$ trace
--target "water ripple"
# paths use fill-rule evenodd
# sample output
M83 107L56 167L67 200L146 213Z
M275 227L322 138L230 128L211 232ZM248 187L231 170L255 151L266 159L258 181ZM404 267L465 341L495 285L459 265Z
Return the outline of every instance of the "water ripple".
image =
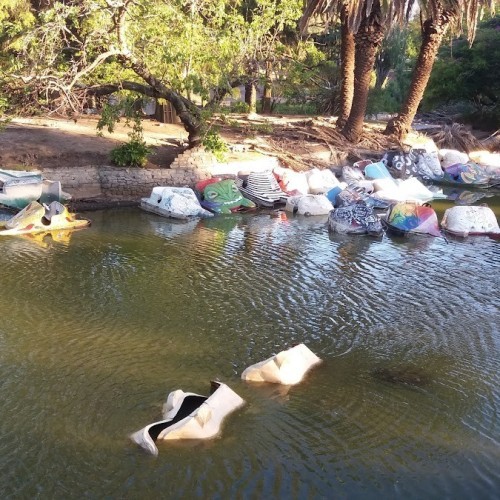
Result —
M447 241L439 238L364 238L329 235L325 218L286 217L274 212L178 223L129 209L94 213L92 228L73 234L68 242L9 238L2 241L0 303L0 466L4 472L0 484L5 497L142 497L146 496L251 497L350 497L494 497L498 488L500 332L498 328L499 243L485 238ZM128 434L159 418L167 393L178 388L206 395L210 378L226 381L248 404L226 421L220 438L206 443L161 443L158 459L150 460L126 439ZM246 384L239 379L242 369L302 341L324 360L296 387Z

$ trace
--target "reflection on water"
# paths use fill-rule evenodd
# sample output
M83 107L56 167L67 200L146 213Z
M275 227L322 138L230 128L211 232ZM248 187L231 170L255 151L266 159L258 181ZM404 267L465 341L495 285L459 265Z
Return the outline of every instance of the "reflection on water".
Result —
M484 237L445 241L442 237L381 238L330 236L325 218L294 217L271 211L179 223L133 209L91 213L92 228L72 234L68 243L45 237L43 245L19 238L1 239L0 336L0 445L1 489L5 497L71 498L76 497L144 498L167 497L237 498L394 497L495 498L500 485L499 460L499 385L500 333L498 325L499 242ZM219 438L210 442L160 443L157 460L145 455L126 438L128 434L159 418L167 393L177 389L204 394L210 378L224 381L247 401L246 406L228 419ZM313 369L302 384L293 387L247 384L238 378L244 368L298 342L304 342L325 361Z

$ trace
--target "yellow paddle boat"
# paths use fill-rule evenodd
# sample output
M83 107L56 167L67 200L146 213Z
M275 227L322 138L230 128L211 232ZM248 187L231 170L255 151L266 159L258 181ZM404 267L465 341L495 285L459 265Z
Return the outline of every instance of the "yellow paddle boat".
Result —
M86 219L77 219L75 214L70 213L66 207L58 201L54 201L47 205L42 205L36 201L32 201L24 209L0 226L0 236L15 235L21 235L37 233L44 233L56 231L81 229L90 226L90 221Z

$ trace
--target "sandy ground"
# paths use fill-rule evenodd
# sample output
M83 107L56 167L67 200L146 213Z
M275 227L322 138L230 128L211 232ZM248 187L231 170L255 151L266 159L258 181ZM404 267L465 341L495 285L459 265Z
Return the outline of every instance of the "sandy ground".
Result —
M63 119L47 118L15 118L0 135L0 168L52 168L73 166L78 167L92 165L110 165L110 151L118 145L128 140L128 130L123 123L118 123L113 133L104 132L103 138L97 135L97 118L85 117L76 121ZM182 126L165 124L150 120L143 120L145 140L154 150L149 159L147 168L166 168L183 149L187 134Z

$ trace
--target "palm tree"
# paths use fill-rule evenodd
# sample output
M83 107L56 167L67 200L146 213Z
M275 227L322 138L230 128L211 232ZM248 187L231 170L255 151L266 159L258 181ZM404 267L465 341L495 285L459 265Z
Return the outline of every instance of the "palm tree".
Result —
M341 69L340 100L339 113L336 124L339 128L343 128L347 121L351 109L354 91L355 44L353 30L349 18L349 13L350 9L348 0L309 0L306 5L304 12L299 22L299 28L302 34L305 32L312 18L316 16L325 17L330 21L338 17L340 18L341 32Z
M385 130L385 134L394 134L400 139L409 132L411 125L423 96L440 46L444 36L449 28L456 26L457 33L461 30L463 17L465 12L465 21L468 28L467 36L470 44L473 42L480 11L486 6L493 13L495 5L495 0L433 0L427 1L423 0L421 4L421 18L426 19L421 23L422 39L420 49L409 90L398 116L389 121Z
M300 25L302 32L312 17L319 15L340 16L342 29L341 70L342 74L341 83L341 111L339 116L338 125L343 127L342 134L352 142L357 142L361 137L365 114L371 75L377 52L387 29L394 25L398 25L407 20L414 0L393 0L389 2L377 0L308 0Z
M347 3L343 2L340 10L341 32L341 74L340 97L340 102L339 115L336 123L338 128L343 128L346 124L351 110L354 92L354 79L355 57L355 42L354 35L349 28L349 11Z
M342 131L343 135L350 141L354 143L359 141L361 137L366 109L372 69L374 65L377 53L383 39L385 30L380 0L374 0L373 2L363 1L361 13L362 20L354 36L355 44L354 90L352 106L346 123Z

